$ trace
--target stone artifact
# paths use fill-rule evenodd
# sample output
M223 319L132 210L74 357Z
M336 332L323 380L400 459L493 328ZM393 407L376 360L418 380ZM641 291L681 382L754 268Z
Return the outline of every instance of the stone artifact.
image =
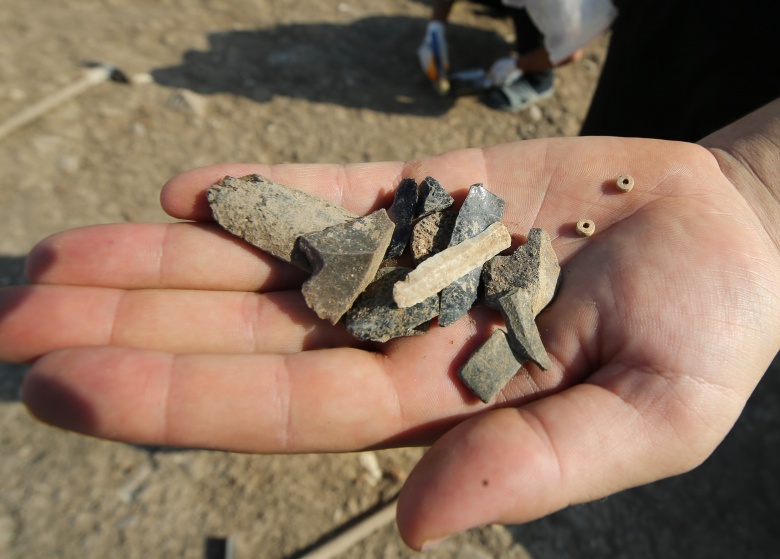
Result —
M434 177L427 176L420 185L420 198L416 212L415 217L419 219L435 212L444 211L454 204L454 200Z
M532 228L529 233L526 243L522 245L510 256L495 256L483 266L482 278L485 288L485 301L488 306L498 309L498 298L513 288L520 288L529 292L531 303L531 312L534 317L552 301L560 276L560 267L548 233L540 228Z
M418 197L418 186L415 180L410 178L406 178L401 181L395 193L393 202L388 212L388 214L395 225L395 227L390 244L384 259L389 259L397 257L401 255L406 247L410 237L412 228L412 223L417 205Z
M353 306L346 314L346 326L349 332L359 339L384 342L397 337L424 334L427 330L429 321L438 314L439 300L435 294L412 306L405 308L398 308L393 297L393 285L404 280L411 271L411 268L389 267L379 270L376 280L358 297Z
M501 220L505 203L502 199L487 191L482 184L476 184L471 186L468 194L459 212L450 241L450 248L482 232L491 224ZM481 270L481 266L469 272L445 288L441 295L441 305L439 321L439 326L447 326L453 323L466 314L476 299Z
M459 212L446 211L454 201L435 179L427 176L419 189L414 179L402 179L389 212L382 209L362 218L326 201L254 174L241 178L226 177L206 192L215 220L229 232L282 259L312 273L301 289L305 300L318 316L335 324L344 318L347 330L360 340L383 342L399 337L423 334L436 315L442 327L453 323L469 310L476 298L479 281L483 279L486 305L501 311L508 331L496 330L457 372L460 378L477 397L487 404L529 359L545 370L552 364L543 345L534 318L554 297L561 271L548 234L540 228L530 230L527 242L509 256L498 255L512 244L508 229L500 222L505 203L479 184L472 185ZM402 255L410 237L416 269L393 267L389 260ZM581 234L590 235L595 231L595 223L584 219L577 225ZM620 176L617 187L627 186Z
M411 244L411 251L414 262L418 264L431 256L440 252L448 247L457 216L457 212L451 211L443 211L430 214L416 222L412 231Z
M518 358L511 348L505 331L498 328L479 349L471 355L467 362L458 371L458 375L467 387L483 402L487 403L511 380L522 366L525 358Z
M404 281L400 281L394 286L393 295L398 306L402 308L409 307L435 295L472 270L480 272L483 263L511 245L511 237L506 227L499 222L495 222L481 233L443 251L433 256L422 263L408 275Z
M627 192L631 191L634 186L634 180L632 176L628 175L622 175L617 178L616 183L618 189L622 192Z
M576 228L578 235L584 237L589 237L595 233L595 224L592 220L586 219L582 219L577 222Z
M328 320L334 325L347 311L357 298L375 277L394 230L394 225L383 208L376 212L343 224L332 226L320 232L309 233L300 237L299 246L308 259L313 269L312 276L303 284L302 291L308 306L314 310L320 318Z
M547 232L539 228L533 228L529 233L527 241L510 256L495 256L483 266L482 278L484 283L486 304L499 310L504 318L509 332L499 336L498 331L472 356L459 373L464 382L482 401L487 402L513 377L525 360L530 359L543 369L551 367L549 357L543 346L534 319L550 302L554 296L560 276L560 267Z
M529 359L538 365L541 369L546 370L550 368L551 364L549 357L542 343L531 309L531 301L528 291L517 288L502 296L498 300L498 307L506 323L509 343L518 358Z
M240 178L226 177L208 190L207 197L215 220L227 231L244 239L251 244L281 259L307 271L311 270L309 263L296 247L296 241L302 235L354 220L357 216L339 206L270 180L260 175L250 175Z

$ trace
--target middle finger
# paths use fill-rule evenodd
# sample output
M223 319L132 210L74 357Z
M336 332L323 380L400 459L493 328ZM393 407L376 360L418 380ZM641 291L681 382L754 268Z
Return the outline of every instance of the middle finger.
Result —
M175 353L291 353L307 349L358 345L356 340L340 325L332 326L320 319L306 306L300 291L282 291L265 294L233 292L178 290L126 290L106 288L50 285L11 287L0 292L0 355L11 361L27 361L54 350L67 347L105 345L160 350Z

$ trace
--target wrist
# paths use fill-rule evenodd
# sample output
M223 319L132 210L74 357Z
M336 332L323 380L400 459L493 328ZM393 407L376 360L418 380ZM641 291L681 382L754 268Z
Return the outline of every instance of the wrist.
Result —
M749 204L762 224L780 257L780 98L734 123L702 139L699 143L713 153L722 171Z

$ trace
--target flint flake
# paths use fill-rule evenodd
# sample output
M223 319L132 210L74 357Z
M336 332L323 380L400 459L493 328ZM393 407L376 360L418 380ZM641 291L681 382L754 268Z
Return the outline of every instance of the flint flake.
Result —
M420 199L418 204L415 218L422 218L430 214L448 209L454 202L453 198L441 185L434 177L427 176L420 185Z
M382 257L390 241L394 227L385 210L383 209L345 224L332 226L320 232L312 233L302 236L299 242L301 250L305 253L313 268L313 274L304 284L302 289L305 300L320 318L326 319L335 324L351 306L360 294L374 278L382 261Z
M531 296L529 292L522 289L516 288L498 299L498 307L506 323L509 343L518 359L529 359L538 365L541 369L546 370L551 367L551 361L544 347L531 310Z
M459 212L450 241L450 248L482 232L491 224L500 220L503 213L505 203L502 199L486 190L481 183L472 185ZM439 321L439 326L447 326L453 323L466 314L476 299L480 276L482 267L480 266L462 277L443 290L441 296L441 305Z
M400 256L403 252L409 240L411 233L413 219L418 199L418 186L415 180L410 178L406 178L401 181L395 193L393 202L388 213L395 226L391 242L384 259L390 259Z
M533 228L529 233L527 242L521 246L510 256L496 256L484 265L482 275L485 286L485 296L488 306L497 307L499 297L514 288L519 288L529 292L531 304L531 312L534 317L549 304L555 293L560 275L560 267L548 233L541 228Z
M296 240L302 235L323 230L331 226L345 223L357 219L356 215L325 200L286 186L259 175L250 175L240 178L226 177L208 190L207 197L215 220L227 231L244 239L251 244L307 271L311 270L309 263L296 247Z
M479 349L470 356L468 360L458 371L458 375L471 392L475 394L483 403L488 403L515 375L522 366L523 360L519 359L512 350L506 334L503 330L497 329Z
M404 267L390 267L379 270L377 277L359 297L346 316L346 327L357 339L384 342L397 337L424 334L427 330L428 322L438 314L439 303L438 297L434 295L415 305L407 308L399 308L393 298L393 286L398 282L404 280L412 270Z

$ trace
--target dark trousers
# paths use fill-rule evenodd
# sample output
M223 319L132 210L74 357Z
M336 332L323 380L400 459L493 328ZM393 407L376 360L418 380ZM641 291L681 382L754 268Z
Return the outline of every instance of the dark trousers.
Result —
M620 12L614 24L607 57L590 109L581 131L581 135L609 135L695 141L780 96L780 0L627 0L617 3Z
M500 0L470 0L472 3L484 5L489 7L493 10L512 18L515 29L516 39L516 51L521 55L525 54L543 45L543 36L530 17L524 8L514 8L505 6Z

